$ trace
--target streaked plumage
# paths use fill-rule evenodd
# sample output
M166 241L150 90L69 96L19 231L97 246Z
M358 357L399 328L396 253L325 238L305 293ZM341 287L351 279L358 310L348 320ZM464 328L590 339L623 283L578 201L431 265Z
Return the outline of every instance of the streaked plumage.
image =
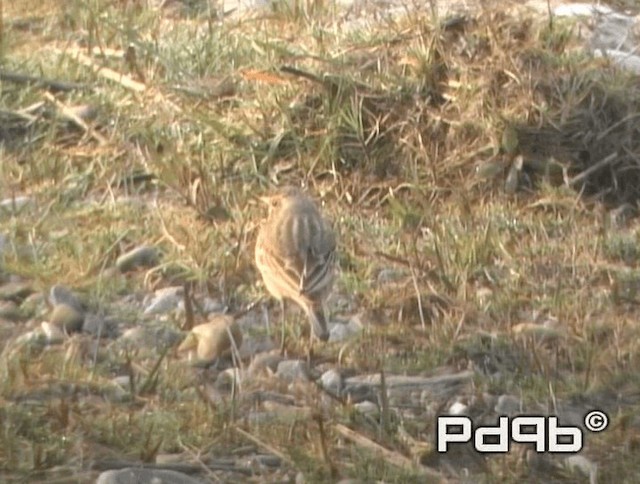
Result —
M312 199L295 188L287 188L271 196L262 198L269 206L269 216L260 228L255 249L255 261L269 292L280 301L287 299L294 301L304 310L309 318L314 335L325 342L329 337L323 305L332 288L335 276L335 258L336 240L333 230L320 213Z

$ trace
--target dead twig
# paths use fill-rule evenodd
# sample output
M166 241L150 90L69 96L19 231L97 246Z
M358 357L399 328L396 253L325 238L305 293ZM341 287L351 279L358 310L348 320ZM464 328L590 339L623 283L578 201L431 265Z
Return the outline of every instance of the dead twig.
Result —
M410 459L401 454L387 449L373 441L349 428L341 424L336 424L334 427L336 431L349 440L362 447L368 450L377 456L384 459L391 464L397 467L413 469L416 473L429 478L431 482L438 482L443 483L447 482L445 478L441 473L424 466L418 466Z
M92 470L102 471L128 468L132 467L159 470L171 470L185 474L199 474L202 470L201 465L193 464L176 463L170 464L142 463L144 462L115 459L104 459L100 460L96 460L90 463L89 468ZM213 471L235 472L247 475L252 475L253 471L249 469L238 467L223 461L221 462L208 462L204 464L208 470Z
M268 444L257 437L249 433L238 427L233 428L241 435L255 444L259 447L278 457L290 465L294 465L293 461L285 454L274 447Z
M147 89L146 85L131 78L131 77L111 69L98 64L91 58L79 51L74 52L76 60L83 65L92 69L95 73L104 78L118 83L128 89L138 92L143 92Z
M98 133L91 127L84 122L78 115L61 102L56 99L49 91L44 94L45 99L54 105L58 110L62 116L64 118L70 121L79 128L86 134L97 141L100 145L104 145L108 143L107 139Z
M0 81L12 82L18 84L32 84L44 88L53 92L67 92L75 90L90 90L94 88L86 84L63 81L15 73L4 71L0 71Z
M618 156L618 152L614 152L600 161L590 166L586 169L574 177L568 180L567 184L572 187L600 169L612 163Z

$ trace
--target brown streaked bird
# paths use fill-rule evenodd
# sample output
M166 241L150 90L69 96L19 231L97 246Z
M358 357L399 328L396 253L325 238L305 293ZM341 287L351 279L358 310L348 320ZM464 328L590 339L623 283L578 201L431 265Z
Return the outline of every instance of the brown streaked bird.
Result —
M284 313L284 300L291 300L300 306L308 316L314 336L325 342L329 336L324 310L324 303L332 288L335 276L335 260L336 238L331 226L322 216L313 200L296 188L288 187L272 195L260 198L269 205L269 215L260 228L255 249L255 261L267 289L280 303Z

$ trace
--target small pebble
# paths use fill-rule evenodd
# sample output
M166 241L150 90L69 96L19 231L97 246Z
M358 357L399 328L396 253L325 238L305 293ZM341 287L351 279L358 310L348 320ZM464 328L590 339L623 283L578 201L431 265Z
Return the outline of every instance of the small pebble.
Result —
M25 282L9 282L0 286L0 300L8 300L13 301L19 304L26 298L34 292L35 292L31 285Z
M237 368L228 368L219 374L216 380L215 385L216 390L229 392L233 390L234 386L241 382L241 371Z
M4 213L6 214L15 215L19 213L24 209L32 204L33 200L31 197L25 196L19 196L17 197L8 198L0 201L0 215Z
M15 302L8 300L10 301L0 301L0 319L8 321L16 322L21 320L22 318L20 311Z
M467 415L469 409L468 406L461 402L455 402L449 407L448 412L449 413L447 414L456 416L463 415Z
M342 376L338 371L334 369L330 369L322 374L320 379L320 383L323 388L334 395L338 396L342 390L343 386L343 380Z
M283 357L280 354L279 350L274 350L270 352L258 353L252 360L248 368L247 373L251 375L256 375L267 372L276 373L279 362L283 361Z
M182 286L174 286L160 289L146 299L144 313L146 315L159 315L169 313L179 308L184 299L184 290Z
M494 408L495 412L500 416L512 416L518 414L521 410L521 401L516 397L508 394L504 394L499 397L497 402Z
M305 362L300 360L284 360L279 363L276 372L276 376L286 381L292 382L298 380L306 381L309 379L307 366Z
M378 405L368 400L364 400L354 405L354 408L364 415L374 416L379 414L379 410Z
M575 474L579 474L590 478L590 480L594 481L597 474L597 465L584 456L577 454L579 455L572 455L568 457L564 460L564 464L566 468Z
M329 340L331 342L340 342L351 338L361 333L364 327L363 323L360 318L360 316L353 316L347 324L340 324L338 323L331 326Z
M128 272L140 267L151 267L156 266L159 262L159 255L158 251L155 247L147 246L141 246L130 251L120 256L116 261L116 267L122 272Z

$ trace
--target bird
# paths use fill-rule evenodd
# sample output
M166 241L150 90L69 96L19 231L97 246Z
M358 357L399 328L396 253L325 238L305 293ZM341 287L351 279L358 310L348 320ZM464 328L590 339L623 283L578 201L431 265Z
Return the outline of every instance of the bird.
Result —
M280 302L284 319L284 300L291 300L301 307L308 317L313 334L321 341L327 341L329 337L324 309L324 304L334 285L336 266L336 236L330 224L321 214L313 199L296 187L286 187L270 195L258 198L268 205L268 215L261 225L258 234L255 247L255 263L261 275L268 292Z

